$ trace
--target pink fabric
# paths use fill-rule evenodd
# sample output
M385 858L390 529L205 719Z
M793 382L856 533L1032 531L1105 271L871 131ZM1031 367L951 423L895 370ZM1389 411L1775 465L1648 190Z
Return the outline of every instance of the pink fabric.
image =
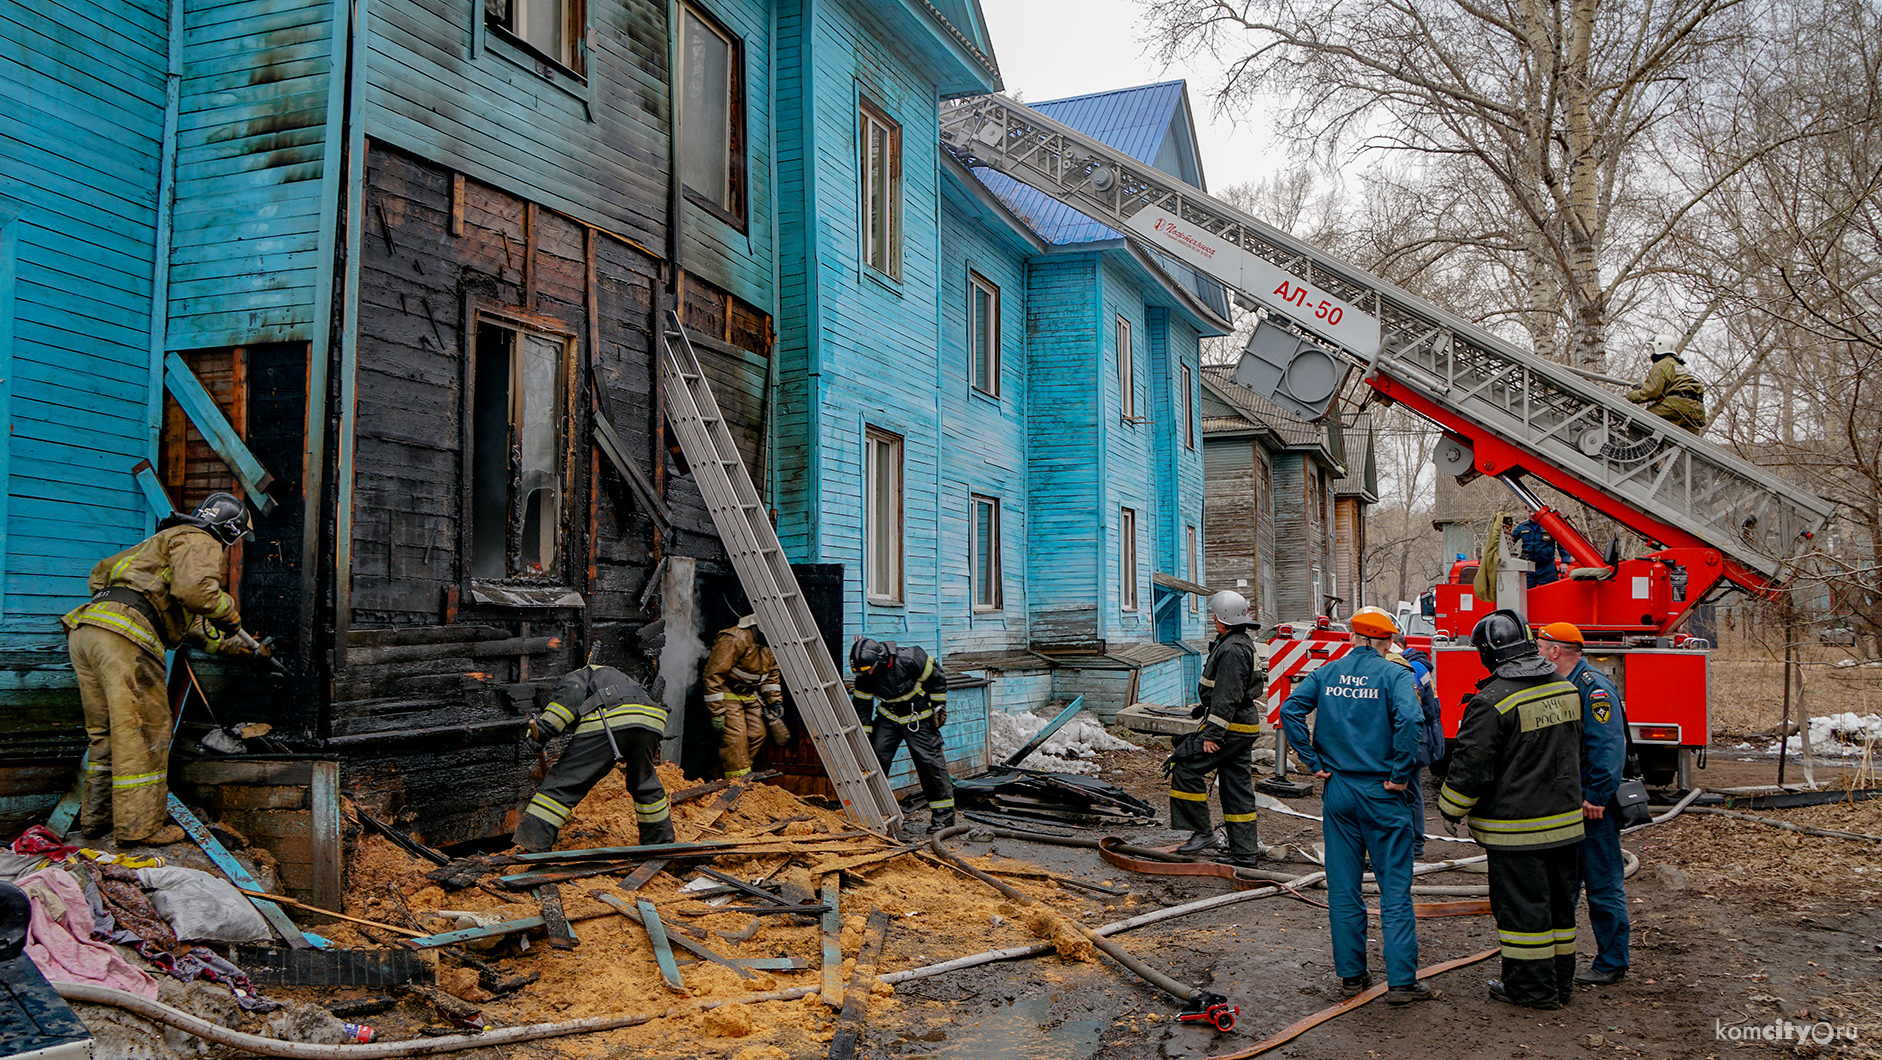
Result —
M46 868L15 881L28 896L33 907L24 950L48 980L96 984L124 990L154 1001L158 995L156 979L126 961L114 947L91 939L94 922L82 887L69 872L59 868Z

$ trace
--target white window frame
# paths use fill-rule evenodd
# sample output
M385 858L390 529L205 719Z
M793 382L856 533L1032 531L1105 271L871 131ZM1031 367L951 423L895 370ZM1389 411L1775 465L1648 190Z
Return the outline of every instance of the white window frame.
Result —
M1118 378L1120 386L1120 419L1133 422L1137 420L1135 404L1134 371L1131 323L1121 315L1117 315L1115 332L1118 363Z
M968 375L972 388L992 397L998 397L1000 393L1001 356L1000 345L1000 288L973 270L968 272L966 317L967 321ZM978 306L983 291L987 297L988 309L984 319L979 319ZM979 351L983 341L986 351L985 375L983 384Z
M894 606L904 602L904 472L905 442L902 435L870 426L865 428L864 487L865 532L864 536L865 590L869 603Z
M1179 367L1182 390L1181 407L1182 411L1184 444L1186 449L1191 450L1195 449L1194 402L1193 391L1194 383L1192 370L1186 363Z
M1119 556L1120 578L1120 610L1134 613L1139 610L1137 539L1137 511L1129 507L1122 507L1120 521Z
M743 210L744 116L742 112L743 41L721 24L706 9L684 2L680 6L683 37L678 51L680 58L678 85L683 87L675 96L683 101L689 93L691 73L687 64L688 44L695 26L724 44L727 54L725 76L723 88L725 129L724 143L712 145L724 152L724 178L719 188L702 188L685 179L684 188L698 200L734 223L743 223ZM690 137L689 118L682 106L678 121L683 141ZM682 160L686 153L683 143Z
M1206 585L1200 577L1197 527L1186 524L1185 531L1186 536L1187 568L1189 579L1199 585ZM1199 598L1196 594L1190 593L1189 608L1192 614L1199 612Z
M865 100L858 105L859 191L858 225L861 262L881 274L899 283L902 273L902 127L880 109ZM879 131L887 150L880 170L874 168L871 147ZM878 235L878 213L884 230Z
M1003 575L1000 502L998 498L977 494L970 494L969 527L969 577L971 589L972 610L977 613L997 612L1003 609ZM980 524L983 509L987 512L989 527L988 537L990 546L986 559L989 570L984 580L981 573Z

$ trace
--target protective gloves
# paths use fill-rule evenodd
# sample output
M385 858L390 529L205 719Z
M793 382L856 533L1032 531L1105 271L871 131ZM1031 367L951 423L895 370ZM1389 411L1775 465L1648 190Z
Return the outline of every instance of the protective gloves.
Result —
M1460 826L1464 819L1441 814L1444 824L1445 831L1452 837L1460 837Z
M715 734L723 734L727 726L727 718L723 715L715 714L711 716L711 725Z

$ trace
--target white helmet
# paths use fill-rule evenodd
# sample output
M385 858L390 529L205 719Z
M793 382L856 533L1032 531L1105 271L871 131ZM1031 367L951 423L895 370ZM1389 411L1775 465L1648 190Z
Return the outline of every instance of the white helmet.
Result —
M1678 337L1669 332L1659 332L1652 338L1652 355L1653 359L1675 354L1678 346Z
M1232 590L1222 590L1212 595L1208 601L1208 608L1213 617L1228 627L1248 626L1259 629L1261 624L1250 614L1250 602L1241 594Z

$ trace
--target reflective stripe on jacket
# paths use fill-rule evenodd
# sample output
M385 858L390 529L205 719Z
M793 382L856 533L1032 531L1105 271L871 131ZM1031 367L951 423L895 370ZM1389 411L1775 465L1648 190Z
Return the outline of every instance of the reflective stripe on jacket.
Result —
M1231 736L1252 738L1258 734L1265 706L1257 703L1256 695L1263 686L1264 668L1247 626L1236 626L1218 634L1212 643L1198 683L1198 698L1205 711L1199 731L1209 740L1219 742Z
M1473 838L1486 847L1546 849L1578 842L1583 834L1581 810L1581 702L1574 685L1555 675L1553 667L1536 656L1506 665L1470 700L1461 723L1451 766L1438 799L1439 810L1448 817L1468 817Z
M121 552L99 561L91 571L87 589L94 594L110 588L131 590L145 598L156 621L133 605L112 601L87 602L63 616L62 624L68 631L80 625L92 625L121 634L155 656L186 641L219 652L223 634L240 628L241 621L235 600L222 589L223 545L205 530L187 525L170 527Z
M735 626L719 632L702 672L705 700L708 704L727 700L742 702L761 700L768 705L781 702L781 677L772 649L758 644L751 627Z
M595 665L589 665L565 675L548 705L536 718L538 740L545 741L571 728L575 736L634 727L664 732L668 712L664 706L654 701L644 688L614 668Z
M909 725L931 717L937 708L945 708L947 700L947 683L943 668L918 645L899 646L891 663L876 673L856 675L851 702L865 728L873 727L873 718L878 715L892 722Z

